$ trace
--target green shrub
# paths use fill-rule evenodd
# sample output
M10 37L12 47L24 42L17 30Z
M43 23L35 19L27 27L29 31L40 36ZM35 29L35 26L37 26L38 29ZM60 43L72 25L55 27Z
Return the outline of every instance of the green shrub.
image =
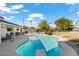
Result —
M50 30L46 31L45 30L45 34L50 35L52 35L52 31Z

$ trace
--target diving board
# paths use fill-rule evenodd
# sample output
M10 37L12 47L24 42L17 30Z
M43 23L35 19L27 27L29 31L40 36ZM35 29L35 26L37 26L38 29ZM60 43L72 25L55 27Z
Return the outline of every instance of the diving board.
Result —
M58 43L56 39L57 38L47 37L45 35L44 39L43 36L41 40L41 38L39 38L44 47L46 51L48 51L56 47L58 47Z

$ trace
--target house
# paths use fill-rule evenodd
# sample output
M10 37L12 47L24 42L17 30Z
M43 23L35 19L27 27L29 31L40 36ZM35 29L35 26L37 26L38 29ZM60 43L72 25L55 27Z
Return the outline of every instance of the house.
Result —
M73 28L73 31L79 32L79 25L75 25Z
M19 35L23 33L25 29L23 29L23 26L16 24L6 21L5 20L4 18L0 16L0 44L1 42L4 38L13 38L11 37Z
M79 21L77 22L73 25L73 31L79 32Z

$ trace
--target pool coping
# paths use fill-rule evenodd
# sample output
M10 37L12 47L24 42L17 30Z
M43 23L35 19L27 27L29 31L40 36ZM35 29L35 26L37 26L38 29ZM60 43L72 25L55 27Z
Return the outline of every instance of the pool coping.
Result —
M59 44L61 45L63 49L63 53L64 55L62 56L78 56L77 52L69 45L63 41L66 41L64 40L69 38L63 38L59 36L53 35L40 34L32 34L33 36L36 35L43 35L53 37L55 37L59 39L58 42L61 42ZM18 45L21 45L23 43L25 43L23 42L20 44ZM27 36L29 36L28 34Z

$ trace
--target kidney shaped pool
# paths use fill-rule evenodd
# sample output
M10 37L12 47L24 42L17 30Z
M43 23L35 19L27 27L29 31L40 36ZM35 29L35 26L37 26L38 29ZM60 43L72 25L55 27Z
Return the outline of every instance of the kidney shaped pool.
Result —
M17 47L16 50L17 55L24 56L36 56L37 54L37 52L41 54L40 55L43 53L44 55L49 56L59 56L63 55L62 50L62 49L58 44L57 38L48 36L40 35L34 35L36 36L32 36L28 37L28 41L24 42ZM41 53L37 51L39 50L43 50L43 52L42 51Z

